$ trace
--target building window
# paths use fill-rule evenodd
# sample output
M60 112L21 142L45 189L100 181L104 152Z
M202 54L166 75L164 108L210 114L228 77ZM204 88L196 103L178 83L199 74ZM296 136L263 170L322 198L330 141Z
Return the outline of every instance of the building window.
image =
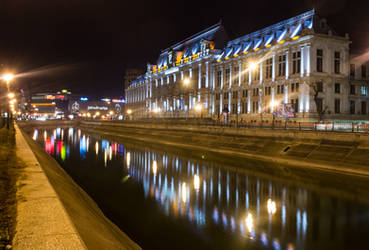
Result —
M296 86L296 92L299 92L299 83L296 83L295 88Z
M278 76L285 76L286 64L286 55L281 55L279 56L278 65Z
M317 92L323 92L323 82L317 82Z
M295 84L293 83L291 83L291 93L293 93L295 89Z
M272 77L272 68L273 62L272 58L270 58L266 60L265 74L265 78L268 79Z
M230 86L230 69L226 69L225 72L225 84L226 86Z
M299 106L298 99L291 99L291 103L294 108L294 112L297 113L299 108Z
M335 51L337 52L334 53L334 73L336 74L340 74L340 52Z
M246 102L244 102L242 106L243 108L242 113L247 113L248 107L248 103Z
M216 100L219 100L220 98L220 93L216 93Z
M252 106L253 113L256 113L258 110L258 101L254 101L253 104L253 108Z
M217 79L216 77L217 81L217 87L221 86L221 84L222 72L221 71L217 71Z
M340 113L340 99L335 99L334 106L335 113L338 114Z
M350 76L353 80L355 77L355 64L350 64Z
M281 85L281 94L284 94L284 85Z
M355 114L355 101L350 101L350 114Z
M224 99L228 99L229 98L229 94L230 93L226 92L224 94Z
M238 97L238 91L233 91L232 97L233 99L237 99Z
M242 95L242 97L245 97L243 98L248 97L248 90L243 90Z
M340 93L340 83L335 83L335 93Z
M280 94L280 85L278 85L277 88L277 94Z
M236 114L237 112L237 104L233 104L232 107L232 113Z
M238 84L239 76L239 67L234 67L233 74L233 78L232 76L233 81L233 85L237 85Z
M356 93L355 89L355 85L350 85L350 93L351 95L355 95L355 91Z
M293 64L293 72L291 73L296 74L300 73L301 67L301 52L299 51L297 52L295 52L294 51L292 60Z
M323 110L323 100L321 98L317 98L316 101L316 106L317 112L322 112Z
M361 86L361 95L367 95L367 87L365 86Z
M323 72L323 50L321 49L317 49L317 72Z
M366 65L362 65L362 73L361 71L362 75L362 78L365 79L366 79L367 75L367 71L366 73L367 69Z
M366 101L362 101L361 104L361 114L365 115L367 112L367 107L366 109L367 104L366 106Z

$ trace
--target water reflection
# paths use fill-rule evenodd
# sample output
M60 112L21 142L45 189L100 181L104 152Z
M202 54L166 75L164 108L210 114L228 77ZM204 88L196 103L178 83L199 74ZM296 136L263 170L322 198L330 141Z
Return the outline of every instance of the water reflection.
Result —
M55 157L65 161L74 154L78 152L80 160L89 160L99 163L103 159L100 166L107 171L118 163L121 172L120 183L132 181L143 188L144 199L155 201L167 217L184 219L193 226L198 234L207 234L212 239L220 235L231 244L233 237L238 238L237 242L242 245L242 239L247 239L248 244L253 243L267 248L278 249L295 249L330 248L334 246L340 248L349 242L347 237L355 237L354 232L349 235L345 234L348 226L352 231L359 230L358 235L364 230L368 229L368 206L354 205L344 200L310 191L306 189L276 181L255 175L249 175L236 169L224 168L215 163L207 162L200 162L159 151L144 149L128 148L121 144L97 139L86 134L79 130L76 135L73 128L68 128L68 136L64 138L63 128L58 128L51 133L44 132L44 138L40 140L37 129L33 131L33 139L42 142L46 152ZM88 152L89 143L95 143L95 152ZM362 228L356 228L364 222L367 224Z

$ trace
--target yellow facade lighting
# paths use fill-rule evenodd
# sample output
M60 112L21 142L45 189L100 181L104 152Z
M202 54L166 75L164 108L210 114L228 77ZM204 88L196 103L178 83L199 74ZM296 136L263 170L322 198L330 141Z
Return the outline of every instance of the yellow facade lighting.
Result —
M292 38L292 40L296 40L300 38L300 36L296 36Z

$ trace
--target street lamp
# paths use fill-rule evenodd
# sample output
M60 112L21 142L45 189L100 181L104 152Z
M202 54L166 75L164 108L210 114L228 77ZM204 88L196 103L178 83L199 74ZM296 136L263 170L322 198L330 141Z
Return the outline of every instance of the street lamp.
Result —
M128 109L127 112L128 115L132 114L132 110L130 109Z
M257 67L257 63L253 62L250 62L249 67L250 70L255 70Z
M12 74L5 74L5 76L4 74L2 78L6 81L7 84L9 84L12 79L13 81L14 75Z
M201 103L199 103L195 105L195 109L199 114L200 112L200 116L202 119L202 107Z
M188 86L190 82L191 81L187 78L185 78L183 82L185 86Z
M9 93L8 96L9 99L11 99L15 97L15 94L13 93Z

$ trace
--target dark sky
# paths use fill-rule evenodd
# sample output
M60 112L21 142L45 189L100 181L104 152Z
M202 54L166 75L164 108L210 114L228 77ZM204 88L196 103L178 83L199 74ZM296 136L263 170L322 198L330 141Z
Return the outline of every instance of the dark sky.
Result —
M230 37L235 38L314 8L323 16L327 18L330 25L340 34L349 33L355 49L363 49L369 47L369 1L326 0L250 1L190 1L184 1L94 0L0 0L0 71L12 71L19 74L14 87L29 89L33 91L50 91L67 88L76 93L120 96L123 90L123 78L125 69L137 67L144 69L147 62L155 62L160 51L173 44L216 23L221 19Z

